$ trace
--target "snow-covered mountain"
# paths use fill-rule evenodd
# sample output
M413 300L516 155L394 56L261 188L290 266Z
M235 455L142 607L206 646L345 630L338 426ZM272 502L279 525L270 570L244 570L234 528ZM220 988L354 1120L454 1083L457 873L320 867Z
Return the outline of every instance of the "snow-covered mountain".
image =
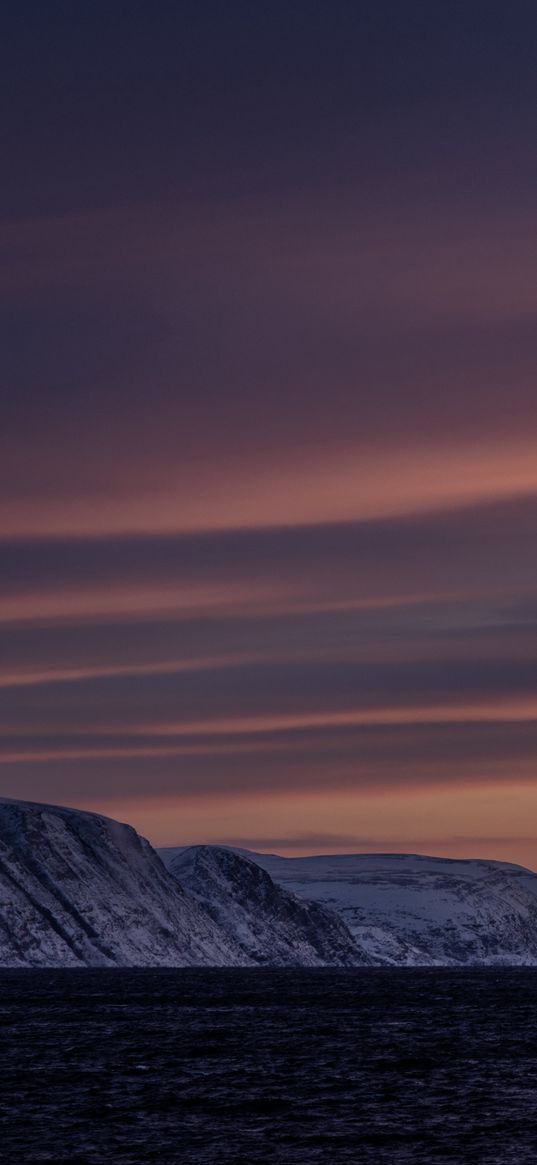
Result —
M258 865L228 849L208 846L197 846L177 851L160 851L168 868L203 905L210 915L234 942L238 942L246 955L258 964L281 966L288 965L315 966L323 965L344 966L363 965L371 961L352 938L344 922L333 912L314 902L308 903L274 883L268 873Z
M505 964L512 965L537 965L537 875L519 866L494 861L450 859L401 854L359 854L289 858L248 852L248 856L285 889L337 911L364 950L378 963L413 965Z
M0 966L154 966L355 965L368 960L360 955L357 945L339 916L315 904L309 905L275 885L266 871L229 851L205 847L180 853L170 873L150 844L131 827L102 816L63 807L0 799Z
M166 870L152 847L129 826L98 815L55 806L0 800L0 966L247 965L249 961L239 944L215 923L193 895L187 894Z
M448 859L399 854L360 854L290 858L205 846L161 850L161 858L131 827L98 815L61 807L0 799L0 966L148 966L363 965L368 963L402 965L537 965L537 875L521 867L493 861Z

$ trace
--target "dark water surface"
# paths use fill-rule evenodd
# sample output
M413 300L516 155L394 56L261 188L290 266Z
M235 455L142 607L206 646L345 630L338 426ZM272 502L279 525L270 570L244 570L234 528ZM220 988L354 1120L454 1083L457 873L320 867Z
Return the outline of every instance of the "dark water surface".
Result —
M65 1161L99 1163L181 1162L185 1165L250 1165L257 1163L387 1165L441 1162L532 1165L537 1161L537 970L386 970L348 971L0 971L0 1162Z

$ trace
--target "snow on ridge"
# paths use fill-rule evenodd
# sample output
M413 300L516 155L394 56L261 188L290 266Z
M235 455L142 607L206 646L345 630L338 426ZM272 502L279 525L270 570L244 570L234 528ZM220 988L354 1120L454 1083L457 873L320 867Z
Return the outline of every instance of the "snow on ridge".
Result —
M378 864L384 867L387 862L411 867L415 864L417 872L429 864L436 869L444 865L448 868L452 867L461 873L465 867L476 870L480 867L486 868L503 869L537 877L537 873L529 868L518 864L490 858L458 858L410 852L384 851L351 852L345 853L319 853L289 857L273 852L262 852L234 846L200 842L194 845L159 847L157 850L165 865L169 865L175 856L188 850L207 845L214 849L225 849L237 854L267 869L276 868L277 863L293 863L297 869L301 866L305 869L307 864L313 867L318 864L326 868L329 862L335 865L349 866L353 863L359 863L362 868Z
M537 965L537 874L521 866L485 859L451 859L412 854L345 854L291 858L211 846L169 847L158 854L132 827L99 814L45 803L0 798L0 966L175 966L330 965Z
M168 855L168 867L186 888L198 898L218 924L237 940L246 954L261 965L348 966L364 965L372 961L353 939L347 927L337 914L316 903L308 903L274 883L269 874L253 861L225 847L214 847L206 845L174 849L173 856Z
M261 854L250 855L279 883L294 892L338 911L358 940L381 962L427 965L537 965L537 875L521 866L487 859L448 859L418 855L373 853L349 855L317 855L313 857L284 858Z
M248 961L237 944L217 926L193 896L186 893L164 867L156 852L132 827L95 814L57 806L3 799L0 803L0 966L121 966L246 965Z
M185 873L169 872L151 845L130 826L104 816L67 807L0 798L0 966L157 966L354 965L368 962L339 916L317 904L309 904L273 884L270 876L255 863L226 850L185 850L177 861ZM193 888L189 889L189 870Z
M277 884L309 902L314 901L338 913L365 952L378 964L399 965L537 965L537 875L524 867L491 859L462 859L398 853L334 854L287 858L273 854L239 851L241 855L266 870ZM165 863L169 863L181 848L160 851Z

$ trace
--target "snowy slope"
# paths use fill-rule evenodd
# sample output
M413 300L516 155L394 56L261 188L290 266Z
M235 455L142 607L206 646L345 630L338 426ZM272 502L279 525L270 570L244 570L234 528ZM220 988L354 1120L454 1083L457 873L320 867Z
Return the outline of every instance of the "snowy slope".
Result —
M359 948L339 916L316 903L307 903L278 886L261 867L223 847L197 846L174 852L171 857L162 851L170 870L180 881L206 908L212 917L234 941L238 941L246 954L258 964L316 966L322 965L345 966L359 965L371 961Z
M501 964L518 965L537 965L537 875L520 867L496 861L448 859L401 854L365 854L287 858L271 855L249 853L250 859L269 872L273 879L286 889L336 910L363 947L377 962L413 965Z
M537 875L518 866L492 861L466 861L392 854L322 856L291 859L206 846L160 851L169 871L148 843L128 826L98 815L65 808L0 799L0 966L143 966L360 965L368 962L399 965L537 965Z
M166 870L151 846L130 827L101 816L55 806L0 800L0 966L240 965L249 963L242 950L211 918L194 897L185 892Z

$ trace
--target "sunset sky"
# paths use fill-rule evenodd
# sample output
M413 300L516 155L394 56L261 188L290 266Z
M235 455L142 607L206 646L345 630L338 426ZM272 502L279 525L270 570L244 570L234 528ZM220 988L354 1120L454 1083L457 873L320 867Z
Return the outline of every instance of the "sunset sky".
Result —
M289 853L395 850L503 858L537 868L537 16L534 2L480 3L369 0L63 3L8 4L2 19L1 345L0 486L0 773L2 794L95 809L130 822L157 844L217 841Z

